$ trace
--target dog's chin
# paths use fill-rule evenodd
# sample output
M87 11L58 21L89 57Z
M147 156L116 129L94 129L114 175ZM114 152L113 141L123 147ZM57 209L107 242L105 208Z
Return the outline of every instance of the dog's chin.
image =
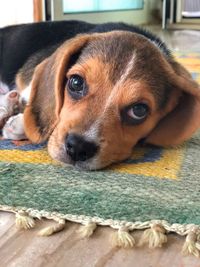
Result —
M89 171L93 171L98 170L103 168L105 166L103 166L99 163L97 159L92 159L84 161L72 161L67 154L65 157L57 157L53 159L57 159L55 160L60 161L68 165L72 165L79 170Z
M98 158L98 155L88 160L84 161L73 161L66 153L64 148L63 150L61 149L56 151L55 149L51 149L49 146L48 151L51 157L55 160L66 164L67 165L72 165L79 170L89 171L93 171L101 169L105 167L107 166L103 166Z
M97 170L102 169L102 167L95 164L91 162L87 161L83 162L79 161L78 163L77 161L74 165L77 169L87 171L93 171Z

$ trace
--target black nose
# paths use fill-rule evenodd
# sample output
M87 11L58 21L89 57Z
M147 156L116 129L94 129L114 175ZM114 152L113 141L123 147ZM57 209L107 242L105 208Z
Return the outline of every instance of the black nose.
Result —
M65 144L67 153L73 161L85 161L90 158L91 158L97 153L98 147L95 143L84 140L84 138L83 137L76 134L69 134L66 138Z

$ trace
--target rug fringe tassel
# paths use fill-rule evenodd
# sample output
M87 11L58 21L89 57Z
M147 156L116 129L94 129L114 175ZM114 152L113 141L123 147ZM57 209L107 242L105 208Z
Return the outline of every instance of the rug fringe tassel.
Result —
M160 224L156 223L154 224L152 224L150 229L145 230L143 234L139 243L139 246L141 246L145 244L148 244L149 248L153 248L162 247L163 244L167 242L167 237L165 228Z
M128 228L126 227L122 227L120 228L119 228L117 232L113 235L112 241L113 245L120 247L127 248L131 248L135 246L135 239L133 237L129 232Z
M54 224L56 225L46 227L39 232L38 235L41 236L48 236L53 235L53 234L61 231L65 228L66 222L64 219L59 219L57 224Z
M77 231L81 238L89 238L91 235L92 237L92 235L97 227L97 224L93 222L88 222L88 223L80 227Z
M191 230L188 234L186 238L186 240L184 244L182 249L182 253L185 255L194 255L196 257L200 257L200 242L198 240L198 235L195 229Z
M16 213L16 217L15 221L17 228L22 229L30 229L35 227L35 222L34 218L30 216L27 212L23 211L19 211Z
M200 227L196 225L184 225L182 231L180 231L180 225L173 225L173 227L168 224L166 225L161 222L157 221L153 221L144 223L138 227L138 221L136 225L123 226L119 227L118 231L114 233L112 237L112 241L113 245L120 247L126 248L130 248L134 247L136 243L134 237L130 233L130 231L144 229L150 227L144 231L142 236L139 242L138 246L141 246L148 243L149 248L153 248L162 247L163 244L167 242L167 233L171 231L181 235L187 235L182 250L183 255L192 255L200 258ZM16 209L8 206L0 206L0 210L12 212L16 214L16 220L15 218L16 226L20 229L30 229L35 227L35 218L40 219L43 217L48 219L52 219L58 223L54 225L46 227L39 232L38 235L43 236L49 236L53 234L63 230L66 224L66 220L73 221L71 217L69 218L62 219L55 215L51 214L43 214L38 211L36 211L29 209L22 209L17 211ZM84 223L77 232L79 233L82 238L89 237L93 234L99 224L89 220L87 223L81 222L79 223ZM116 229L116 225L110 227L112 227ZM110 225L108 224L102 224L105 225Z

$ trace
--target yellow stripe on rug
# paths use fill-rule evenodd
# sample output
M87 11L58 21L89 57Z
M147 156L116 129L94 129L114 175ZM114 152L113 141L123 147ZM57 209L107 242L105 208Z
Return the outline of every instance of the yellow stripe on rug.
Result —
M181 166L184 154L184 149L182 148L179 148L175 149L164 149L162 155L159 159L154 162L145 162L129 164L124 163L112 166L112 170L114 171L122 173L134 174L138 175L151 176L157 178L178 179L178 173L181 168ZM138 151L136 154L139 155Z
M56 165L57 164L54 160L50 158L46 149L33 151L27 151L17 150L13 149L15 150L1 150L0 156L0 160L1 162L18 163L23 163L42 164L52 164Z

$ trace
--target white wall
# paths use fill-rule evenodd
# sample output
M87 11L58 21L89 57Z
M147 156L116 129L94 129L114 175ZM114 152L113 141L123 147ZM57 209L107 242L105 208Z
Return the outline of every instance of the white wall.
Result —
M33 22L33 0L0 0L0 27L7 26L5 25L17 24L22 23Z

